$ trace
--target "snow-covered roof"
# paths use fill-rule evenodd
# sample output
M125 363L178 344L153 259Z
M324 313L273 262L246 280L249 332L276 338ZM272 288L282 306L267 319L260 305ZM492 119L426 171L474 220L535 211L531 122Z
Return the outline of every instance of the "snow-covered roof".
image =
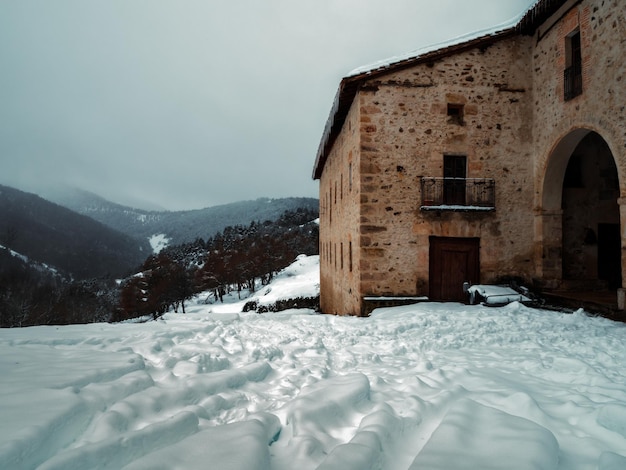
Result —
M401 63L407 60L415 60L428 53L445 50L450 47L459 45L473 41L477 39L484 39L489 37L496 36L501 32L511 30L519 23L526 13L525 11L508 20L489 28L476 31L456 37L446 41L433 44L397 56L393 56L383 60L359 67L351 71L346 77L353 77L374 72L380 69L385 69L395 64Z
M488 44L516 34L533 34L534 30L551 15L571 4L573 5L583 0L538 0L534 5L509 20L487 29L477 31L406 53L354 69L343 78L338 89L319 145L313 172L313 179L320 179L327 155L340 131L359 86L363 81L378 75L394 71L420 63L434 60L482 45Z

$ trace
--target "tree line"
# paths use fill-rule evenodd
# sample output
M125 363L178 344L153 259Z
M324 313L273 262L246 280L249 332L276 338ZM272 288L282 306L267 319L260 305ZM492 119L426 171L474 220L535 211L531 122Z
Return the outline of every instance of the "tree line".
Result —
M275 274L289 264L300 254L318 254L319 225L311 221L318 213L305 209L286 211L277 221L253 222L246 226L231 226L207 240L198 239L193 242L167 248L145 260L137 274L125 280L121 288L121 301L115 317L116 321L147 315L151 315L155 318L170 310L185 312L185 302L200 292L209 292L214 301L222 301L224 294L235 291L240 295L243 290L254 291L257 284L264 285L270 282Z
M11 254L7 248L0 248L0 327L14 327L53 324L65 324L109 321L118 301L118 289L114 279L103 277L95 279L72 281L60 274L49 270L43 266L30 264Z
M291 263L298 254L318 254L318 224L310 222L317 217L317 212L309 209L298 209L284 212L276 221L253 222L248 225L231 226L205 240L199 238L192 242L165 248L160 253L150 256L134 270L134 274L120 281L108 276L78 281L25 261L11 254L9 250L0 247L0 327L118 321L148 315L156 317L171 309L185 312L185 302L198 293L208 291L212 301L220 301L225 294L233 291L254 290L258 284L267 284L276 273Z

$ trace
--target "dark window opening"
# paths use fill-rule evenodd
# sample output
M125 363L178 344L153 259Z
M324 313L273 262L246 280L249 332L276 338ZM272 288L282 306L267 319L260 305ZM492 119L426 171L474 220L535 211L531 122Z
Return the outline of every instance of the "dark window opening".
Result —
M581 41L580 31L576 31L566 38L566 68L564 71L564 98L566 101L574 98L582 93L582 64Z
M453 124L462 125L464 124L463 117L463 110L464 106L461 104L456 104L448 103L447 107L448 123Z
M448 155L444 155L444 174L443 203L446 205L465 205L466 199L466 176L467 160L466 156Z
M344 246L342 241L340 244L340 267L342 271L344 268Z
M353 178L352 171L352 163L349 163L349 190L351 193L352 189L352 176Z
M332 187L329 191L328 199L329 213L329 223L332 223Z
M349 271L352 272L353 268L353 256L352 243L350 240L349 245Z

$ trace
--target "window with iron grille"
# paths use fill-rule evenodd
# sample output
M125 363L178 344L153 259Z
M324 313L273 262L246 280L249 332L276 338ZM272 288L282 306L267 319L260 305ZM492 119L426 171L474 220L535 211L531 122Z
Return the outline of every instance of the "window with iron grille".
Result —
M495 180L488 178L467 178L461 181L450 191L451 187L450 180L440 177L424 177L421 177L421 210L427 211L434 210L442 210L491 211L495 210ZM461 183L464 190L463 196L458 194ZM463 197L463 203L459 203Z
M580 31L575 31L566 38L566 68L564 71L564 100L570 100L579 95L582 94L582 65L581 42Z

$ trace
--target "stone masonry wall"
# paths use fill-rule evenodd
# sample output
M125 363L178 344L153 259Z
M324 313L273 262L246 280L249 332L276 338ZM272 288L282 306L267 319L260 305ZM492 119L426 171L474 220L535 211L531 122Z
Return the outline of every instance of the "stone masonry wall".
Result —
M483 49L476 49L369 80L359 93L361 115L361 226L360 230L362 295L428 295L429 236L481 237L480 257L484 283L504 274L530 278L533 273L532 223L533 186L531 144L532 83L528 73L530 66L530 38L519 36L501 40ZM443 158L445 154L467 155L467 178L494 178L496 182L496 211L491 213L429 212L420 210L420 177L443 177ZM453 123L448 115L448 103L463 105L463 125Z
M604 139L611 151L617 167L620 185L622 221L626 215L624 202L626 193L626 63L623 56L626 43L626 11L622 0L586 0L573 8L544 35L533 38L532 66L534 95L533 108L533 144L536 223L535 230L537 271L539 276L560 278L561 274L561 193L550 188L559 188L571 151L560 151L560 146L573 138L579 141L586 134L580 130L595 131ZM567 37L578 30L581 35L583 93L568 101L564 100L563 70L566 66ZM623 276L626 280L626 256L622 255ZM626 237L622 223L622 240Z
M360 190L359 183L359 168L358 164L360 148L359 121L360 112L358 102L355 101L329 156L320 179L320 266L321 310L326 313L358 315L361 309L359 290L359 263L357 250Z
M342 131L330 152L320 180L320 237L322 308L325 313L360 314L363 296L429 295L429 237L480 237L480 282L490 283L505 275L533 279L560 278L562 269L563 227L561 201L564 171L574 146L592 130L601 135L616 162L619 184L619 220L626 220L626 62L622 56L626 42L626 18L622 0L583 0L561 18L552 18L541 27L535 37L512 35L473 49L403 69L396 69L362 82ZM421 177L442 177L444 155L466 155L468 178L494 178L496 186L495 212L421 211ZM581 34L583 93L567 102L564 98L563 88L568 36L578 29ZM462 106L462 124L448 115L448 104ZM626 224L621 224L622 248L626 245ZM622 278L626 280L626 255L622 254Z

